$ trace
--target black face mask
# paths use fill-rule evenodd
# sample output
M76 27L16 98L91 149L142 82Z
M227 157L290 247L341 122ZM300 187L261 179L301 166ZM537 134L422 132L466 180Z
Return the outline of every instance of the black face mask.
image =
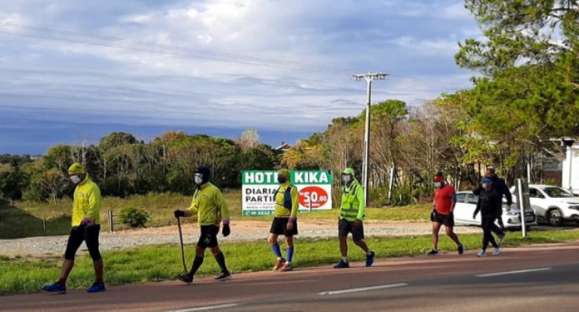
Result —
M281 184L285 183L286 181L287 183L287 178L282 176L278 176L278 182Z

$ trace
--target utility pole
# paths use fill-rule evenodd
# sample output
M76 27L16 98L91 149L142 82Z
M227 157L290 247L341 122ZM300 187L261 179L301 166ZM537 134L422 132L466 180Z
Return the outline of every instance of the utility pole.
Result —
M354 74L353 77L356 80L365 80L367 83L367 102L365 124L364 147L363 164L362 177L365 196L365 204L368 205L368 186L369 176L368 169L369 163L370 141L370 128L371 106L371 96L372 80L385 80L388 74L382 73L367 73L365 74Z

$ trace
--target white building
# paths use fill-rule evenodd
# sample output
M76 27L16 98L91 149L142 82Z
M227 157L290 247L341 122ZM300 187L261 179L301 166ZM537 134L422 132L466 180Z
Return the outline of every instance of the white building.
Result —
M579 193L579 142L575 142L575 143L571 148L567 148L566 157L563 161L562 166L562 187L566 189L572 188L575 193ZM571 180L571 186L569 183Z

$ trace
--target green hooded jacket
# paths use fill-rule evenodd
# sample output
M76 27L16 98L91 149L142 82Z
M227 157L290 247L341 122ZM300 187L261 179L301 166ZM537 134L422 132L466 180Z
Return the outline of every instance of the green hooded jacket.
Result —
M342 193L340 209L340 218L352 222L356 220L360 220L363 221L365 217L365 202L364 197L365 195L363 186L361 185L355 177L354 170L351 168L346 168L342 173L351 175L353 180L349 186L342 186Z

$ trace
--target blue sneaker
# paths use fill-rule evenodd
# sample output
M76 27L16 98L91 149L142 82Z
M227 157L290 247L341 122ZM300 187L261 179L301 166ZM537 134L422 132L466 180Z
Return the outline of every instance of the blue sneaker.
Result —
M105 285L104 283L99 283L95 282L91 287L87 289L87 292L90 293L94 293L103 292L106 290Z
M66 287L57 282L55 283L46 285L42 287L42 290L46 292L58 294L62 294L66 293Z
M366 267L370 267L372 266L374 262L375 254L372 250L366 257Z
M344 261L345 260L340 260L334 267L335 269L339 269L348 268L350 267L348 262Z

